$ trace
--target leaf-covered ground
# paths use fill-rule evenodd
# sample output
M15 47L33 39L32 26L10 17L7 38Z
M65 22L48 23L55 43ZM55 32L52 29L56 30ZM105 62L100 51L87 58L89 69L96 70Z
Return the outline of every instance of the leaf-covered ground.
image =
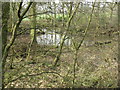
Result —
M20 38L17 38L15 44L13 45L11 50L7 59L6 68L5 79L6 87L8 88L12 87L17 88L48 88L73 87L73 83L72 84L73 78L73 71L74 53L72 47L64 46L63 48L63 52L57 67L53 68L54 59L58 52L58 48L54 46L46 46L36 45L32 47L29 59L28 61L26 55L28 48L29 44L25 40L30 38L21 36ZM98 88L105 87L119 87L117 86L118 80L118 61L117 63L118 57L118 36L116 35L107 36L99 34L98 36L94 36L92 33L89 37L88 35L80 48L78 55L78 57L76 69L76 74L75 85L74 87L100 87ZM12 68L14 69L10 69L10 60L12 60L13 58L13 63ZM19 40L22 39L21 41Z

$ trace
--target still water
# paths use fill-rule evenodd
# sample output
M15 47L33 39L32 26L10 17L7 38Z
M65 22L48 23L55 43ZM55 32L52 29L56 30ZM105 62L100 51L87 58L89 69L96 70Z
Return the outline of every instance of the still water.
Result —
M41 30L45 32L45 34L43 35L37 36L37 43L41 45L58 45L59 46L60 45L61 35L62 34L58 34L53 31L48 31L45 29ZM65 39L64 45L70 46L71 44L71 38L70 40L68 36L66 36L66 41ZM39 30L38 29L38 31L39 31Z

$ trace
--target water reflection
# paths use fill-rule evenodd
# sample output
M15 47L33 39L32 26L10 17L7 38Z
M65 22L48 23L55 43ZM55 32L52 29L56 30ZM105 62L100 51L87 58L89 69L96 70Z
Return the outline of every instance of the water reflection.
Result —
M45 29L41 30L45 32L45 34L43 35L37 36L37 43L41 45L58 45L59 46L60 45L61 35L62 34L58 34L53 31L48 31ZM71 41L68 37L67 35L65 42L64 41L64 45L70 46L71 45Z

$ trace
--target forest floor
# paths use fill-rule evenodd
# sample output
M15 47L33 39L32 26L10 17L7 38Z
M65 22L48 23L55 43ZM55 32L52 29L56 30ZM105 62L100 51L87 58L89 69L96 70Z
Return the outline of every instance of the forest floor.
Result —
M29 39L28 37L24 37L22 38L17 38L16 41L12 47L12 48L7 59L6 71L5 76L6 87L9 88L13 88L11 87L18 88L48 88L73 87L73 82L72 84L73 78L73 71L74 53L71 47L68 47L64 46L63 48L63 52L60 59L58 66L55 68L52 67L55 58L58 52L58 48L54 46L44 45L35 45L35 46L31 48L31 53L29 59L30 60L26 60L26 55L29 43ZM85 40L79 50L77 63L76 70L76 74L75 87L100 87L98 88L105 87L117 87L118 73L118 62L117 64L118 56L118 39L117 35L110 36L102 35L101 34L97 36L91 35L90 37L86 37ZM10 60L13 59L12 69L10 69Z

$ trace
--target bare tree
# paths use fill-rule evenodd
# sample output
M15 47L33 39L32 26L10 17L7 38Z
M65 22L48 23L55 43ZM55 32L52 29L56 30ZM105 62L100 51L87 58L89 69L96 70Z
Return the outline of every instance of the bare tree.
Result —
M95 4L96 0L93 5L92 11L90 17L89 16L89 21L87 27L86 27L84 35L80 43L74 41L77 41L73 39L75 39L74 37L72 40L74 52L74 61L73 68L74 72L73 70L74 74L73 81L73 85L74 87L76 76L76 66L78 57L78 53L79 49L81 46L84 40L88 30L91 22L94 9Z
M22 21L24 16L27 12L32 4L32 2L30 2L26 9L25 9L23 13L21 13L22 3L22 1L19 6L18 15L19 19L16 24L15 24L13 28L11 28L12 30L11 29L12 33L12 36L9 43L5 46L5 48L3 52L2 60L3 74L3 83L2 87L4 88L4 72L5 74L4 68L6 63L6 59L8 55L8 52L13 44L15 40L16 36L16 32L19 26ZM6 11L6 13L7 13L7 12Z
M7 44L7 38L8 26L8 22L10 9L10 3L6 2L2 4L2 9L4 12L2 14L2 50L3 52Z
M62 52L62 48L67 35L67 33L69 29L71 21L75 14L78 7L79 7L79 3L78 3L75 8L73 12L69 13L69 15L70 13L69 18L66 24L66 29L65 27L66 30L64 34L61 39L60 44L58 52L59 50L59 52L54 61L54 66L56 66L60 58ZM71 6L72 8L72 5ZM71 13L72 13L72 14L71 15Z
M32 16L31 17L31 28L34 28L32 29L31 30L31 34L30 32L31 38L31 40L30 45L28 51L27 61L28 60L29 60L30 53L32 45L37 43L36 38L36 2L34 2L31 9L31 15L34 15Z

